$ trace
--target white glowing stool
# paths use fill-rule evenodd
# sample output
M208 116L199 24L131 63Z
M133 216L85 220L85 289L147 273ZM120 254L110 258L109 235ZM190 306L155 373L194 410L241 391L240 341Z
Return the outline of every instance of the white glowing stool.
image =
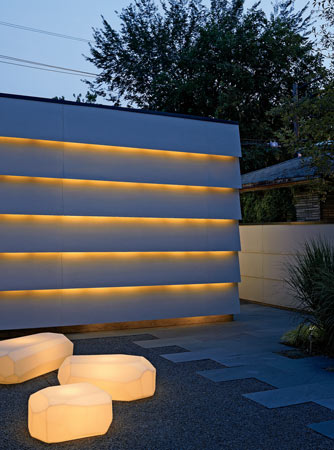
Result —
M78 383L78 384L59 386L54 386L43 389L31 395L28 404L28 428L31 436L42 441L49 443L61 442L75 439L106 434L112 421L112 403L111 396L107 393L99 388L88 383Z
M111 395L113 400L130 401L152 396L155 391L156 370L150 362L143 357L119 354L113 355L93 355L71 356L66 359L58 370L58 379L61 384L88 382L94 384L107 392Z
M73 343L62 334L52 333L40 333L32 335L11 339L0 341L0 384L10 384L23 382L51 371L58 369L66 357L73 354Z

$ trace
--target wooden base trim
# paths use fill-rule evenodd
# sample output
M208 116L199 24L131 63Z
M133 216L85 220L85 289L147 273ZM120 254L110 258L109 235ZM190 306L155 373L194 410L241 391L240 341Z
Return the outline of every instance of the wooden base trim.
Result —
M233 314L226 315L221 315L203 316L191 317L175 318L151 320L109 323L66 326L52 327L34 328L26 329L4 330L0 330L0 339L5 339L43 332L74 333L82 333L91 332L136 329L178 326L188 326L201 324L230 322L234 320Z

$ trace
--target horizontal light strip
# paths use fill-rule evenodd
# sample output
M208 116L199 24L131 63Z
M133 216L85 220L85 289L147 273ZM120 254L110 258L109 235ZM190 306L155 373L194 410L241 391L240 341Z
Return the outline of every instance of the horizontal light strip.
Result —
M233 156L217 155L213 154L197 153L167 150L151 149L115 146L95 144L76 143L60 141L54 141L22 138L4 137L0 137L0 144L27 146L31 146L32 145L41 147L58 148L61 146L75 150L104 150L115 151L125 151L135 153L146 153L150 155L163 156L174 157L178 158L182 157L203 158L214 160L232 160L238 157Z
M0 252L0 258L27 257L41 257L57 255L61 256L63 254L74 258L93 257L103 257L110 256L118 258L122 257L150 257L159 255L162 256L185 257L183 256L199 257L205 255L219 257L228 256L237 253L237 249L236 251L163 251L147 251L140 252L136 251L112 252Z
M54 215L16 214L0 214L0 220L12 220L19 221L17 220L46 221L69 221L92 222L134 222L136 223L141 222L145 223L150 222L162 224L166 223L171 224L176 223L199 224L204 225L208 224L225 225L230 225L239 222L235 219L210 219L188 218L167 218L145 217L132 217L110 216L88 216Z
M29 295L36 295L67 294L82 294L86 293L105 294L109 292L114 294L120 292L143 291L141 292L150 291L173 290L217 290L230 288L238 283L227 282L229 283L216 283L194 284L166 285L142 286L133 286L111 287L80 288L56 289L26 290L0 291L0 296L14 295L22 295L22 293Z
M148 183L130 182L126 182L103 180L72 179L64 178L40 177L9 175L0 175L0 181L11 182L20 182L27 183L25 182L40 183L56 183L59 181L66 184L73 184L106 185L112 185L121 188L128 188L130 187L150 189L160 188L167 189L196 190L216 192L232 192L236 190L236 188L215 187L184 185L168 184Z

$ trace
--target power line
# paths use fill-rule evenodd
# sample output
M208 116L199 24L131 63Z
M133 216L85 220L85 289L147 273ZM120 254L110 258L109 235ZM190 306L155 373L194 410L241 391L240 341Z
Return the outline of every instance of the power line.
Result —
M58 66L46 64L29 60L22 59L5 55L0 54L0 58L4 59L8 59L8 60L17 62L31 64L50 68L54 69L58 69L60 70L74 72L81 75L89 76L93 76L94 77L98 75L90 72L88 72L74 69Z
M64 34L52 32L35 28L14 24L8 22L0 21L0 25L1 25L17 29L39 33L61 38L84 42L88 43L92 41L86 39Z
M68 71L62 71L50 69L39 67L32 66L26 65L21 64L7 61L0 61L0 63L1 63L18 66L23 67L36 69L46 71L58 73L61 73L71 75L82 76L82 74ZM84 75L87 77L92 77L93 79L93 76L89 75Z

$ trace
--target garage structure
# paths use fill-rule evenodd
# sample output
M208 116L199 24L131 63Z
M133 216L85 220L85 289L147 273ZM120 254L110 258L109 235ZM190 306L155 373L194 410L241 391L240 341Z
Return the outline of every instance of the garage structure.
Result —
M239 166L240 142L237 124L219 120L38 98L0 94L0 328L4 330L118 323L143 324L175 323L179 320L226 320L239 311L238 283L240 279L238 256L240 245L238 223L240 218L239 191L241 186Z

